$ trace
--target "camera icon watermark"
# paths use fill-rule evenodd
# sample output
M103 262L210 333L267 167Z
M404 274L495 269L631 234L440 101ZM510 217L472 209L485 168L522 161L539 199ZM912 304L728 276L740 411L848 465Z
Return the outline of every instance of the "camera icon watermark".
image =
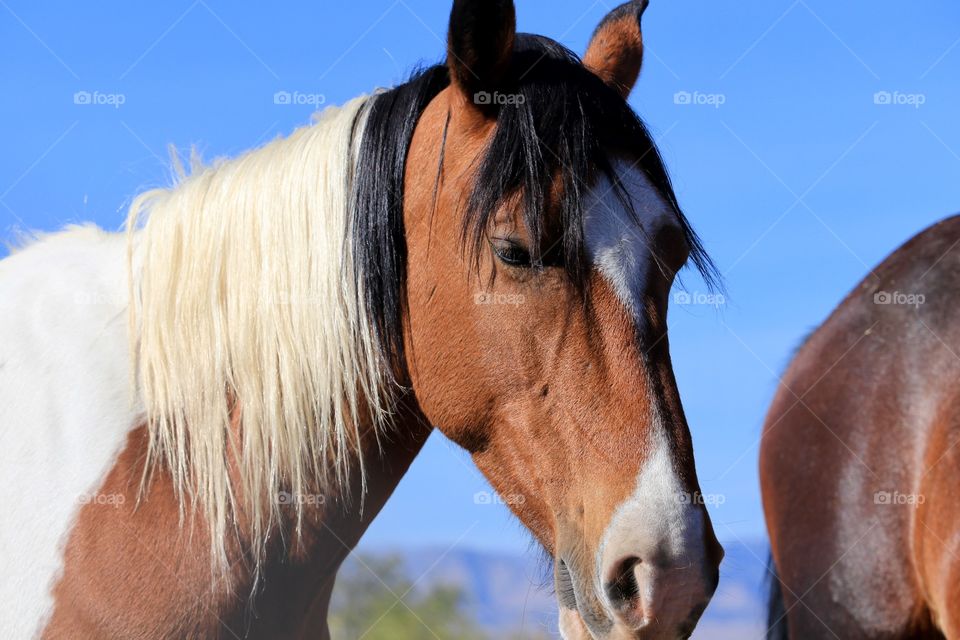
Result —
M93 492L78 495L78 503L82 505L107 506L115 508L119 508L125 504L126 498L125 494L111 493L107 494L98 492Z
M325 504L325 496L321 494L315 494L293 493L285 491L279 491L276 496L276 501L278 505L285 506L318 506Z
M890 292L886 291L878 291L874 293L873 300L874 304L881 305L898 305L918 307L925 303L925 294L906 293L897 291Z
M680 291L673 294L673 302L678 305L685 306L697 305L710 306L718 308L726 304L725 295L717 293L689 292Z
M909 106L918 109L924 105L927 101L926 94L920 93L908 93L897 91L879 91L874 94L873 99L874 104L880 106Z
M680 91L675 93L673 98L674 104L681 106L709 106L718 109L728 102L726 95L721 93L705 93L697 91L692 92L686 91Z
M523 94L480 91L474 94L473 100L476 105L485 106L491 105L500 106L516 106L524 104L526 99Z
M525 303L525 296L522 294L509 294L481 292L474 295L474 303L477 305L497 305L518 306Z
M128 295L125 293L110 293L98 291L93 291L79 290L74 292L73 300L75 305L82 306L112 306L117 307L128 305Z
M919 506L925 503L925 495L921 494L902 493L898 491L875 491L873 500L875 505L908 506Z
M689 505L712 506L719 507L726 503L726 496L723 494L704 494L697 491L692 493L686 492L682 492L677 495L677 501L681 504Z
M502 496L496 493L487 491L478 491L473 496L473 503L479 505L488 505L495 504L509 506L521 505L527 500L523 494L509 494Z
M289 106L304 106L319 107L326 103L326 99L325 94L315 93L308 93L297 91L278 91L274 93L273 99L274 105Z
M126 103L126 96L122 93L108 93L97 91L90 91L82 90L73 93L73 104L81 106L111 106L118 109Z

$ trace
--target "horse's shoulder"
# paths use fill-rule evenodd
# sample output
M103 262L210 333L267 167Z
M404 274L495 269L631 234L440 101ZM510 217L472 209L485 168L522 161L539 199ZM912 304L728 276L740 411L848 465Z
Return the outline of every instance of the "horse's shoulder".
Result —
M59 232L34 236L12 250L11 254L0 261L0 309L9 313L0 313L0 340L9 339L18 331L49 328L85 318L95 321L105 314L115 313L126 306L126 244L123 235L105 232L95 226L73 226Z
M15 268L25 265L37 266L45 263L53 266L80 253L87 254L91 251L122 242L124 237L120 234L108 232L93 224L74 224L53 232L30 232L20 233L14 240L7 243L11 254L0 261L0 277L9 278Z
M0 261L0 437L4 442L4 452L0 459L0 499L13 526L0 528L8 553L4 560L17 579L0 585L0 637L30 637L53 606L48 587L61 566L62 542L81 503L95 491L139 412L133 398L127 346L125 245L123 237L91 227L76 227L57 233L34 237Z

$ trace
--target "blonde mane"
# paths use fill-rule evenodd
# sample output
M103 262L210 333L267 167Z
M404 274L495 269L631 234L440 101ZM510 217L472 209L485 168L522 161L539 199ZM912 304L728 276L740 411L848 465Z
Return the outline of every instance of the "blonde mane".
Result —
M214 566L225 567L228 526L240 512L257 559L285 503L295 506L300 523L303 500L282 497L341 491L355 459L362 469L361 428L381 428L389 411L385 372L359 299L358 274L354 273L350 207L355 156L364 122L366 98L358 98L339 108L328 108L316 123L237 158L196 170L173 188L148 191L133 201L127 223L130 245L131 335L138 391L144 402L150 438L148 468L168 467L182 504L187 497L206 517L212 539Z

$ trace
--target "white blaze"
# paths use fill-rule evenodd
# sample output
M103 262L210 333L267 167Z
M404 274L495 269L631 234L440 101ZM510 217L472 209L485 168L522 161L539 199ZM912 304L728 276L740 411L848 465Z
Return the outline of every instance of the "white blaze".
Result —
M662 613L667 609L688 612L699 603L687 601L705 595L694 586L703 582L700 572L704 557L704 512L697 503L699 496L688 496L674 466L674 457L660 412L659 402L654 401L651 408L650 446L640 468L633 493L618 506L604 534L596 558L596 593L604 593L604 581L609 578L600 574L624 558L637 557L643 561L635 569L643 604ZM586 241L591 259L639 324L644 321L643 296L655 265L650 244L664 225L678 225L676 213L641 169L619 160L613 165L628 194L636 216L629 214L609 179L601 180L588 197L589 206L585 224ZM637 393L653 393L648 388Z
M618 159L614 164L614 169L633 207L633 214L625 208L618 194L622 190L617 188L605 176L586 197L585 233L588 254L593 263L610 283L617 295L638 320L642 317L644 288L650 277L654 262L650 259L652 250L651 244L658 228L678 224L674 209L662 196L639 166Z

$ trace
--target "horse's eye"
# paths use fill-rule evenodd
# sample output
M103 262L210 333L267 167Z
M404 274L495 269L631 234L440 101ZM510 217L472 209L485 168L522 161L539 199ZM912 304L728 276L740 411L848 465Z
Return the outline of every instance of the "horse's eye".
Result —
M492 247L495 254L500 261L510 266L528 268L532 266L532 259L529 250L515 241L507 239L496 238L491 240Z

